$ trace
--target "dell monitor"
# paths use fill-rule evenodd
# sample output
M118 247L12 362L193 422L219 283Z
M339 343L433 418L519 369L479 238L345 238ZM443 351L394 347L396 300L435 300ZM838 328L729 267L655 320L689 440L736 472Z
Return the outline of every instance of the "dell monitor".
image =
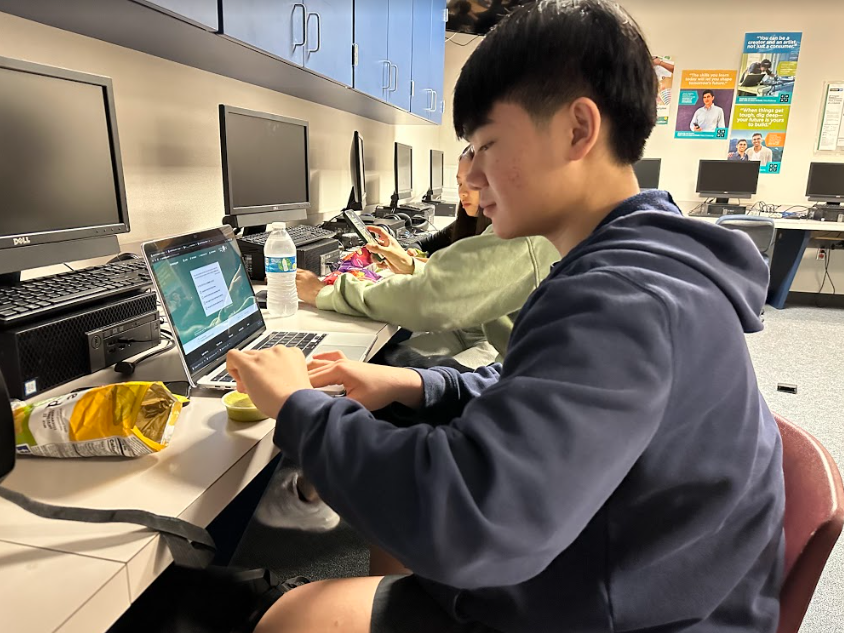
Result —
M308 122L224 105L219 107L225 211L223 222L235 228L263 226L271 223L306 219L310 203L309 168L308 156L309 146Z
M391 207L396 208L398 201L412 197L412 147L396 142L394 152L394 176L395 186L394 193L391 199Z
M810 166L806 194L809 200L835 205L839 205L844 198L844 162L834 163L828 163L812 162Z
M432 149L430 152L430 186L425 198L428 201L440 198L443 190L444 174L444 152Z
M640 189L658 189L661 166L661 159L644 159L640 160L634 164L634 171L636 175Z
M748 198L756 193L759 175L759 162L750 161L701 160L699 164L698 178L696 191L703 197L716 197L716 204L729 204L729 198Z
M355 131L353 137L350 153L350 168L352 183L352 188L347 206L347 209L358 211L362 211L366 204L365 162L364 159L364 142L358 131Z
M3 283L15 283L25 269L119 253L116 234L129 232L129 225L111 79L0 57L0 273Z

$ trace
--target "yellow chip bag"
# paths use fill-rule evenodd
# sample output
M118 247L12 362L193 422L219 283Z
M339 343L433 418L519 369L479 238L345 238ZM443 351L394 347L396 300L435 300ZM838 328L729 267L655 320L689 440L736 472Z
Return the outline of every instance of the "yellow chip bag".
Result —
M161 382L132 381L83 390L33 404L20 403L13 408L17 453L22 454L61 458L107 456L136 457L160 451L168 445L185 399L172 394Z

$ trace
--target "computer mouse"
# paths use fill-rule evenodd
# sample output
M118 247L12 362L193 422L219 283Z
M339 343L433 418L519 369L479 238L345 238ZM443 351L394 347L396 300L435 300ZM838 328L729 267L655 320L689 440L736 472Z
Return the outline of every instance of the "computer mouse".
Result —
M267 290L265 289L263 290L259 290L255 295L259 308L267 308Z
M139 259L140 256L134 253L128 252L122 252L117 255L108 261L109 264L121 261L133 260L134 259Z

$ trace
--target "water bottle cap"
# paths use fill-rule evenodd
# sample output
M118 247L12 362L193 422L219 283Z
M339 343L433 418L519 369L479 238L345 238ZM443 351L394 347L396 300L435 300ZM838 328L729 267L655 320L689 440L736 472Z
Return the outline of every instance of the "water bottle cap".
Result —
M286 223L284 222L274 222L269 226L271 226L271 230L286 230Z

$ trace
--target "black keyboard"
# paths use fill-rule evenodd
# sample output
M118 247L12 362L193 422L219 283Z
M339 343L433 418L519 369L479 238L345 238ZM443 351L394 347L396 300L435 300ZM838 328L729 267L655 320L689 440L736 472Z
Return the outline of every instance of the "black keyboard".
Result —
M306 357L314 350L321 341L325 338L326 334L322 334L299 332L275 332L265 337L254 349L261 350L266 349L280 345L287 347L293 347L301 349ZM225 369L212 379L216 382L235 382Z
M15 285L0 286L0 327L14 325L27 320L54 312L64 312L71 308L152 287L150 276L143 258L116 262L27 280Z
M336 232L319 227L307 225L300 225L287 227L287 231L297 248L326 238L334 238ZM238 238L239 241L246 242L263 247L265 244L271 232L258 233Z

